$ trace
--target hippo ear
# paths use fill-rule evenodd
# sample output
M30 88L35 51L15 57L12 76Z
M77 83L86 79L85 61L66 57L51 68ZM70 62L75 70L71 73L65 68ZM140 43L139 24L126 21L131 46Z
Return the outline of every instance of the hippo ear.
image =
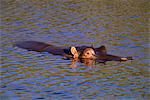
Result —
M98 52L105 53L107 53L106 47L102 45L102 47L101 45L98 49L97 47L98 51Z
M78 53L75 47L71 47L71 53L72 53L74 58L78 58Z

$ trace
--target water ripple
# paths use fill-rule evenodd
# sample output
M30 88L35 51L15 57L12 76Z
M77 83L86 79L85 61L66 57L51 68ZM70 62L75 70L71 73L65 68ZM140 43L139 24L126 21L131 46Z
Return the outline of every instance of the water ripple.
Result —
M2 99L12 99L16 100L23 99L31 99L35 100L40 99L48 100L53 99L69 100L76 99L74 100L87 99L104 99L108 100L112 99L116 100L117 99L148 100L149 95L149 71L148 73L149 66L148 51L149 47L148 38L148 15L147 11L148 5L147 1L126 0L120 1L107 1L103 0L99 1L90 1L74 0L70 1L64 0L54 0L50 1L46 0L42 1L28 0L24 1L14 0L2 0L0 29L1 37L1 68L0 72L1 84L0 94ZM77 62L77 68L70 68L71 60L64 60L61 56L57 56L44 52L43 53L32 51L28 51L14 46L14 43L20 41L24 41L29 40L39 41L52 44L59 46L93 45L97 47L103 45L107 47L108 53L123 56L133 56L134 60L130 62L107 62L106 65L97 63L94 67L89 67Z

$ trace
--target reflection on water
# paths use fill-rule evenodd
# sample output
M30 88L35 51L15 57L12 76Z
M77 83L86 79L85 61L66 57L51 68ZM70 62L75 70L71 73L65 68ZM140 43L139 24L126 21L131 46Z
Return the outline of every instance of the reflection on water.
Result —
M1 21L0 25L1 33L1 71L0 69L1 77L1 86L0 95L2 100L33 99L47 99L45 100L54 99L68 100L93 99L119 99L148 100L148 83L149 75L148 68L149 64L148 55L148 7L148 0L116 0L112 1L104 0L89 1L79 0L37 0L1 0ZM69 60L63 60L61 56L55 56L45 52L41 53L32 51L28 51L14 46L13 44L17 41L23 41L28 40L40 41L53 44L59 46L93 45L97 47L104 44L107 48L109 53L124 56L133 56L134 60L126 62L108 62L105 64L96 63L93 68L78 62L75 64L74 68L69 67L73 62Z

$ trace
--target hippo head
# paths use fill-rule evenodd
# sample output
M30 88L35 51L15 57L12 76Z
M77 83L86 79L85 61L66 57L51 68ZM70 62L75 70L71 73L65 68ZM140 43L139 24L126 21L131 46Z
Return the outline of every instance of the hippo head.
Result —
M75 47L71 47L71 52L73 56L73 58L78 58L91 59L95 59L96 57L95 52L93 48L86 48L82 51L84 52L78 52Z
M96 57L95 50L94 52L93 48L86 48L86 50L85 48L81 54L81 58L82 58L95 59Z

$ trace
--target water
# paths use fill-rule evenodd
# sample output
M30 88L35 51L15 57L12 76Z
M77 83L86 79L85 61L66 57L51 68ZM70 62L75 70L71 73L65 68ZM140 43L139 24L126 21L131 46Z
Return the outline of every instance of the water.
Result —
M40 99L49 100L78 100L82 99L91 100L119 100L149 100L149 67L148 50L149 46L148 41L148 0L114 0L110 1L102 0L88 1L80 0L35 0L1 0L1 21L0 25L1 39L1 71L0 69L1 77L1 88L0 92L1 100L36 100ZM109 53L111 54L123 56L133 56L134 60L125 62L108 62L104 65L98 63L92 67L86 66L80 63L76 63L76 68L71 67L71 61L62 59L62 57L53 55L45 52L41 53L32 51L28 51L14 46L15 42L20 41L25 41L27 40L31 40L44 42L53 44L57 46L66 46L86 45L88 46L93 45L96 47L103 45L105 45Z

